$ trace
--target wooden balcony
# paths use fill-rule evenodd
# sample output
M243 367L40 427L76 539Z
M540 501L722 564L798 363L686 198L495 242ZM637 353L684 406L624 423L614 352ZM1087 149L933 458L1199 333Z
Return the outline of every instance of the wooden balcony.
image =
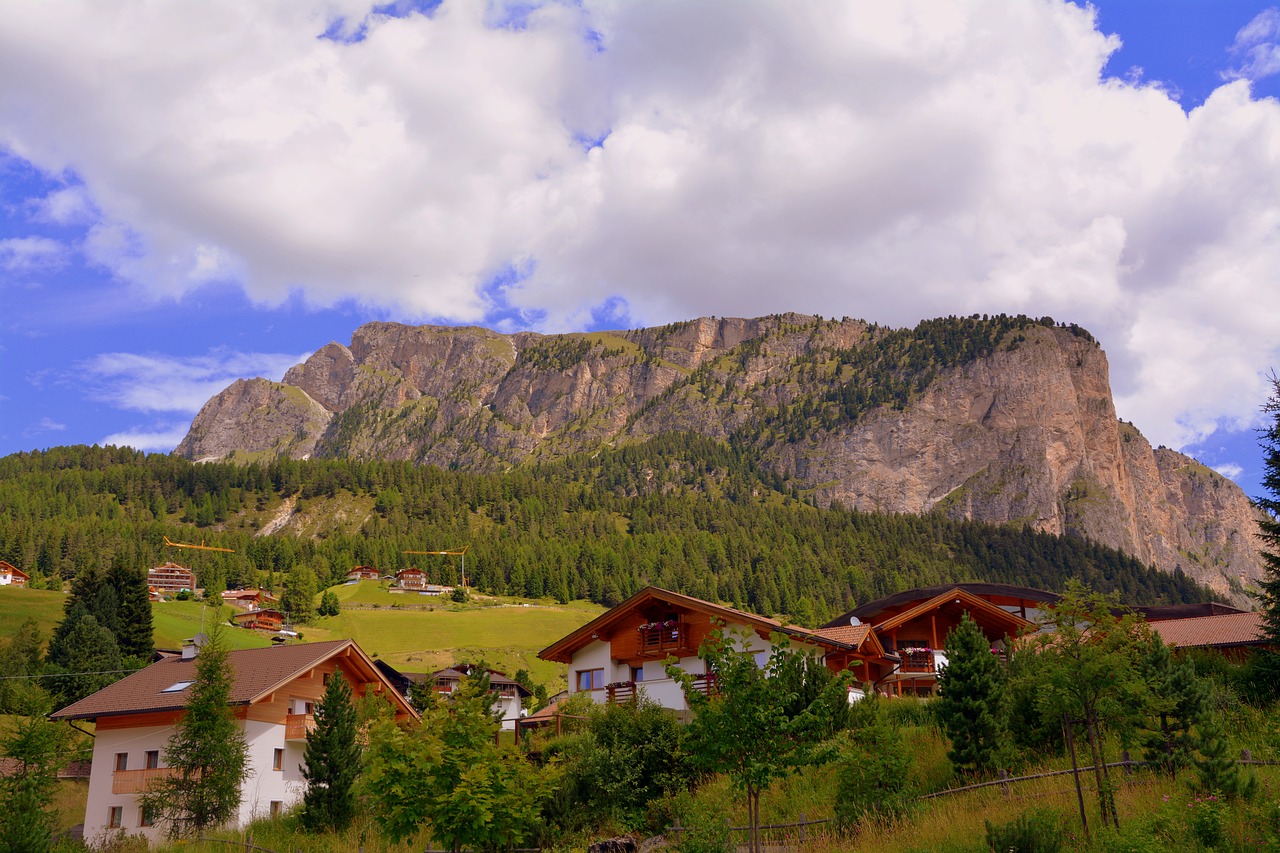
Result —
M660 658L670 654L691 653L693 649L689 648L689 624L681 622L670 625L650 625L639 628L639 653L641 657Z
M314 714L288 714L286 718L286 741L305 741L308 735L315 727Z
M933 651L919 652L907 652L902 653L902 664L899 671L903 673L936 673Z
M153 780L168 778L174 772L174 768L151 768L147 769L114 771L112 777L112 795L141 793L148 790Z
M635 701L637 695L635 682L629 681L607 685L606 689L607 693L607 704L613 704L625 703Z
M694 688L705 696L719 695L718 676L714 673L706 673L696 678L694 682Z

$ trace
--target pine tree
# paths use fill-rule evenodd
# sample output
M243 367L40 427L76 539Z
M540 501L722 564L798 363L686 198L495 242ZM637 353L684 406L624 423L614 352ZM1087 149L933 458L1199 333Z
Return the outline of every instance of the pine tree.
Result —
M1142 673L1149 690L1149 705L1140 740L1144 748L1144 759L1155 764L1172 776L1189 764L1198 742L1192 727L1201 723L1207 710L1209 694L1208 687L1195 673L1194 665L1190 661L1176 660L1158 633L1153 632L1148 650L1141 663Z
M115 590L117 602L118 626L114 633L122 655L144 661L149 660L154 651L152 611L146 574L139 569L133 568L122 554L117 554L106 577L106 583Z
M140 798L144 807L167 825L171 837L184 837L223 824L233 816L241 801L241 786L248 774L248 749L240 727L230 707L232 675L220 628L215 628L210 639L200 650L196 660L195 681L189 689L186 709L164 751L164 764L173 769L171 775L156 783Z
M1241 798L1250 800L1257 791L1257 777L1242 775L1240 766L1230 754L1228 742L1219 725L1207 725L1200 750L1201 758L1195 760L1197 779L1192 789L1207 795L1216 795L1229 799Z
M52 806L57 787L56 773L73 757L74 748L68 728L47 719L50 706L48 696L37 688L25 694L22 716L15 718L0 741L0 751L11 763L5 774L0 775L0 801L5 804L0 813L0 850L4 853L40 853L51 849L55 815Z
M356 803L354 788L360 770L362 749L357 741L357 713L352 701L352 693L345 677L340 670L330 675L324 696L315 710L315 727L308 737L304 757L303 775L307 782L301 818L304 827L313 832L339 832L349 826L355 814Z
M1255 498L1255 502L1267 515L1259 521L1260 531L1258 535L1262 542L1262 553L1265 565L1265 578L1261 583L1262 593L1264 633L1274 647L1280 647L1280 377L1273 372L1269 378L1272 384L1272 395L1262 409L1271 422L1260 430L1260 443L1265 455L1263 485L1269 496Z
M958 770L983 772L995 769L1008 741L1005 707L1005 673L1000 661L992 652L988 640L966 610L959 625L948 634L946 645L948 664L938 678L939 718L944 729L952 741L948 756Z
M315 614L314 599L317 585L315 575L309 567L298 563L290 571L287 578L285 590L281 599L281 605L294 623L305 623L311 621Z

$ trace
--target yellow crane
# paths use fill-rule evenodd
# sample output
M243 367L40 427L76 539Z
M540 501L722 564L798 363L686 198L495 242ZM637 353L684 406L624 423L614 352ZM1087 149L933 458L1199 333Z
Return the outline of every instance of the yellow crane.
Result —
M163 537L165 545L169 547L202 550L220 552L234 553L234 549L225 548L205 545L203 539L200 545L185 543L179 543L171 541L167 536Z
M401 553L408 555L428 555L451 556L461 556L461 583L464 590L466 589L465 566L465 555L471 546L467 545L459 549L437 550L406 550Z

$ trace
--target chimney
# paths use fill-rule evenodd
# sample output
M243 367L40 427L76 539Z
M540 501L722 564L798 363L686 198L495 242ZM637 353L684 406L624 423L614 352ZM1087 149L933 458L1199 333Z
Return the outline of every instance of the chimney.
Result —
M195 637L185 640L183 644L181 659L186 660L194 659L198 655L199 651L208 641L208 636L203 633L198 633Z

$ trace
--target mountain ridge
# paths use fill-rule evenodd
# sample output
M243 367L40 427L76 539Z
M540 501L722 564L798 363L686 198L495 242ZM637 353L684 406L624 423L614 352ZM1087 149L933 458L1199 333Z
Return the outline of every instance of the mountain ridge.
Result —
M281 383L241 379L206 403L175 453L194 460L322 457L401 460L482 471L555 460L676 432L696 433L749 451L799 495L820 505L835 503L866 511L928 513L999 523L1022 523L1042 531L1086 537L1125 551L1168 572L1181 571L1240 602L1262 573L1252 535L1256 512L1236 485L1180 453L1151 446L1136 428L1116 418L1105 353L1088 332L1076 326L1018 316L939 318L905 331L856 320L784 314L758 318L701 318L649 329L556 335L523 332L507 335L481 328L370 323L355 329L350 346L332 342L287 372Z

